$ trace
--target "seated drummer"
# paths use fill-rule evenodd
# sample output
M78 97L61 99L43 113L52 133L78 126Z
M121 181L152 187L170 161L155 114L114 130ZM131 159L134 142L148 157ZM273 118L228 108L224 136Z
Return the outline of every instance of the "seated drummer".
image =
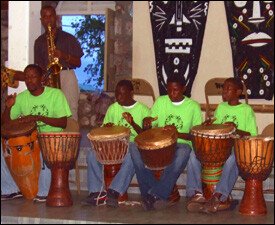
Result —
M24 69L25 77L25 82L28 89L18 94L9 95L6 100L6 107L2 116L1 125L11 120L18 119L23 122L36 122L38 127L38 132L60 132L67 126L67 117L71 117L71 112L65 96L61 90L59 89L43 86L42 82L43 78L43 73L41 67L35 64L30 64ZM50 187L51 179L51 173L50 171L43 162L41 153L42 170L40 174L38 192L37 197L33 198L34 202L45 202ZM2 170L7 170L7 166L1 162L1 200L13 199L15 195L9 191L10 186L13 182L12 178L9 173L3 173L8 176L2 177Z
M10 177L6 180L7 179L1 179L1 201L9 200L11 199L22 198L23 196L21 192L19 191L17 186L15 182L12 178L9 170L7 166L3 155L2 144L1 142L1 177ZM12 70L11 70L5 67L1 68L1 116L5 107L5 98L6 100L8 86L15 88L17 88L19 84L18 81L20 80L24 80L24 74L18 74ZM3 118L1 117L1 123L2 125L2 120Z
M137 149L130 149L132 159L134 164L137 178L143 200L142 205L145 210L152 210L168 206L168 198L171 193L178 178L183 171L187 164L191 150L192 145L189 133L191 127L202 123L202 116L200 106L197 102L183 95L186 89L184 78L177 76L170 76L167 81L167 89L168 95L158 97L151 110L151 116L144 118L143 124L145 129L149 129L153 126L160 127L165 127L166 130L172 129L177 131L178 137L175 156L171 164L165 168L161 177L158 181L152 171L146 168L139 152Z
M103 165L97 161L94 151L88 151L87 159L88 169L87 175L88 177L88 186L89 196L81 204L94 206L106 204L111 207L118 207L118 197L126 192L135 172L129 151L126 155L119 171L114 178L111 183L108 190L104 190L103 184ZM120 80L116 86L115 92L116 102L111 105L108 109L103 122L104 126L110 126L115 125L128 127L131 131L129 149L137 149L134 139L141 130L142 122L144 117L148 116L150 111L148 107L141 103L137 102L133 99L134 91L132 82L128 80Z
M212 197L206 202L205 196L203 196L201 180L201 164L195 155L194 151L191 151L190 158L187 168L187 185L186 194L189 199L187 205L187 209L191 212L199 212L214 213L218 211L231 209L232 199L230 194L238 177L238 170L233 150L223 167L222 175L219 182L217 183L215 191ZM219 104L214 114L215 124L221 124L226 123L233 124L237 130L237 132L240 136L257 135L257 128L255 115L253 109L247 104L239 101L241 95L243 91L243 85L241 80L237 78L229 78L224 81L222 94L223 102ZM204 124L208 124L210 120L204 122Z

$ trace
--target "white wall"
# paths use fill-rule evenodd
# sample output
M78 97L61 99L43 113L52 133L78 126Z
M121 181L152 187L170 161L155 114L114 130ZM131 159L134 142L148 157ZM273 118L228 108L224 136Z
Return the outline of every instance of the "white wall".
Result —
M208 15L200 60L197 75L192 88L192 98L196 100L200 103L205 103L204 88L206 81L214 77L226 77L233 76L233 70L231 49L229 39L229 35L224 5L224 1L210 1ZM145 79L151 83L154 89L155 95L159 96L154 51L148 2L142 2L134 1L133 9L133 77L137 77ZM256 113L256 117L260 133L267 124L274 122L274 113L270 114L262 113ZM260 100L249 100L249 103L254 104L269 104L274 105L274 97L272 101ZM146 104L151 105L148 99L143 99ZM213 103L219 103L220 99L213 99Z
M35 39L41 34L40 10L41 6L41 1L9 1L9 28L8 57L8 61L6 65L7 66L13 69L22 71L28 64L33 63L34 59L34 52L33 48ZM25 83L20 81L20 85L18 89L9 88L8 91L9 94L16 92L19 93L26 89Z

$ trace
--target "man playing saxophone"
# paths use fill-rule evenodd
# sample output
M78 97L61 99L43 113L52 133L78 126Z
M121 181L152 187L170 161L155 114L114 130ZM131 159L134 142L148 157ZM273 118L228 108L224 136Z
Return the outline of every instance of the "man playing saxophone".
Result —
M78 82L75 74L74 69L81 66L81 58L83 55L83 51L79 43L76 38L72 35L66 32L62 31L62 29L57 27L57 17L55 9L51 6L42 6L40 13L41 17L40 19L43 26L46 32L41 35L35 40L34 49L34 63L39 65L44 71L48 71L48 76L50 73L52 77L57 78L60 74L60 83L59 85L64 93L70 106L72 113L72 118L78 121L78 114L77 116L78 109L79 91ZM58 87L58 84L52 85Z

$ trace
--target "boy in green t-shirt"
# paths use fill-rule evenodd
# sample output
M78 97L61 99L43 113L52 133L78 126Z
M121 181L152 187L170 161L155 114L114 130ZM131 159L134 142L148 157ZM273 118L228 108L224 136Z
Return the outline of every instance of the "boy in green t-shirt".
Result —
M214 213L217 211L226 210L230 208L232 201L230 194L238 177L238 170L233 150L223 167L222 175L219 182L217 183L215 191L210 200L206 201L206 200L202 193L201 172L201 163L196 157L194 151L191 152L187 168L187 181L186 194L189 199L187 205L187 209L191 212L195 212L202 211L208 213ZM243 90L243 85L241 80L237 78L227 78L223 85L223 90L222 94L223 102L218 105L214 115L215 119L214 123L219 124L228 123L232 124L237 128L236 132L241 136L253 135L252 136L257 135L257 130L256 119L252 108L248 104L238 101ZM208 124L208 121L204 122Z
M161 96L157 99L152 108L150 117L145 118L143 122L144 128L147 129L151 128L152 126L163 127L168 130L176 130L178 136L175 156L171 164L166 167L163 172L160 180L157 180L152 171L146 168L139 152L137 149L131 149L131 155L135 168L137 178L143 200L142 205L145 210L152 210L168 206L168 198L171 193L178 178L187 164L191 150L191 137L189 133L191 127L202 123L202 116L200 106L197 102L183 95L186 88L184 78L177 76L170 76L167 81L167 87L168 95Z
M7 96L5 112L4 110L2 117L1 124L6 123L11 120L18 119L19 122L37 122L38 132L46 132L61 131L67 126L67 117L71 117L71 112L65 96L61 90L54 88L44 87L42 83L43 79L43 73L41 67L35 64L29 64L24 71L27 89L16 96L16 94ZM51 172L44 164L42 160L41 170L39 178L39 184L37 196L33 200L36 202L45 202L50 187L51 177ZM2 163L2 153L1 155L1 175L5 173L5 177L1 177L1 188L2 192L1 196L1 200L13 199L15 195L9 191L15 190L12 186L11 175L7 172L7 167L5 163ZM42 153L40 158L42 159Z
M81 204L95 206L105 204L105 200L108 206L114 207L118 207L118 197L125 193L133 177L135 172L129 151L126 155L119 171L112 181L108 189L103 191L103 181L102 164L97 161L93 150L88 152L87 159L88 168L87 175L89 196ZM116 102L111 105L108 109L103 122L104 126L110 126L115 125L128 127L131 131L130 137L129 150L134 149L138 149L133 139L143 130L141 129L143 118L149 115L150 111L148 107L141 103L137 102L133 99L134 91L132 82L129 80L120 80L116 86L115 92Z

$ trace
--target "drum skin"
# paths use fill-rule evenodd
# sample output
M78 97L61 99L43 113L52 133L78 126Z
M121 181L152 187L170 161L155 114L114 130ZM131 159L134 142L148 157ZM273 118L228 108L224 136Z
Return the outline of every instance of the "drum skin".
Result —
M274 159L274 137L256 136L254 137L245 137L241 138L237 137L235 139L235 155L240 175L245 181L245 188L243 197L240 204L239 211L241 214L254 216L255 215L263 215L267 214L267 210L265 201L263 193L263 181L267 179L271 172Z
M37 196L38 190L38 184L41 167L40 152L40 147L37 138L38 133L36 127L36 123L20 124L16 120L10 123L12 124L7 124L1 128L2 138L3 153L6 163L15 182L25 198L30 200Z

